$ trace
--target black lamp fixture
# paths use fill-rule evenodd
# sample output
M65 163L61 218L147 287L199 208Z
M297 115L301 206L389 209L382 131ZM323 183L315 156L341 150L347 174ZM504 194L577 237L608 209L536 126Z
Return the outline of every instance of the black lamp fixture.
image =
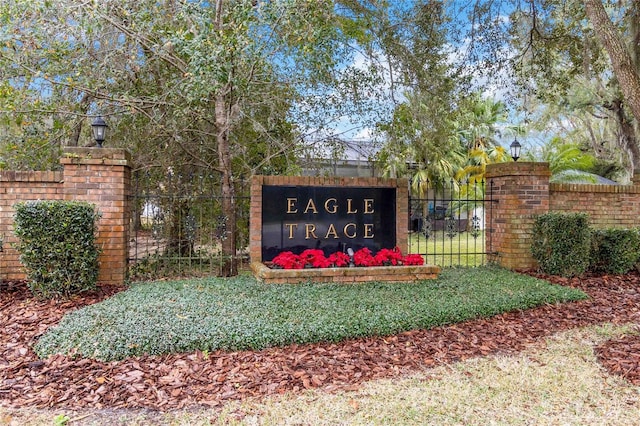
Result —
M91 123L94 138L96 142L98 148L102 148L102 144L105 139L106 133L108 126L106 122L104 121L102 117L98 117Z
M510 150L511 156L515 162L516 161L520 158L521 145L517 140L517 136L512 143L510 145Z

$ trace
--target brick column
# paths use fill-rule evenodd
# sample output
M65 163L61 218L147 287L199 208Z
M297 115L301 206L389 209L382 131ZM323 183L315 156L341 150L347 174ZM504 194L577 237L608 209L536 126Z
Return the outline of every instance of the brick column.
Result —
M98 282L120 285L125 283L128 274L130 205L131 176L129 152L123 149L103 148L66 148L60 162L64 166L63 177L63 196L65 200L85 201L96 205L101 215L98 225L97 243L101 250L99 259L100 269Z
M492 240L490 250L496 254L489 259L508 269L522 269L535 267L536 263L531 254L532 230L536 215L549 212L549 180L551 174L547 163L512 162L488 165L485 174L488 183L487 196L493 198L494 204L488 213L488 222L494 231L486 236Z
M251 199L250 206L250 217L249 248L250 262L262 262L262 207L263 203L262 196L262 186L264 182L264 176L258 175L252 177L250 195Z

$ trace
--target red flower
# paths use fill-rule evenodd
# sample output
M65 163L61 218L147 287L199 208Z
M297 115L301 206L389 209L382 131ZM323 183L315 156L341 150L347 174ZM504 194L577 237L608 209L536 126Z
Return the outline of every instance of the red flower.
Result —
M375 256L376 261L378 264L387 266L392 264L393 266L401 264L403 259L402 254L399 248L395 247L394 249L388 249L384 248L379 251Z
M355 266L367 267L370 266L379 266L379 264L368 248L364 247L353 254L353 259Z
M300 257L304 264L304 267L325 268L331 266L331 262L324 256L324 251L317 249L308 249L303 251L300 255Z
M302 262L299 256L294 254L290 251L286 251L278 254L272 261L274 265L280 268L285 269L302 269L304 266L304 262Z
M350 257L346 253L340 252L336 252L332 254L331 254L328 259L331 265L335 266L336 267L343 267L348 266L350 261Z
M316 249L308 249L303 251L299 256L289 251L281 252L272 261L275 268L290 269L316 268L339 267L344 267L350 264L351 258L346 253L340 252L336 252L332 254L327 258L322 250ZM374 256L369 249L365 247L357 251L353 255L353 262L355 266L364 267L387 265L424 265L424 260L421 254L410 254L403 257L399 248L389 249L382 249Z
M409 254L402 259L402 264L405 265L423 265L424 263L424 258L419 254Z

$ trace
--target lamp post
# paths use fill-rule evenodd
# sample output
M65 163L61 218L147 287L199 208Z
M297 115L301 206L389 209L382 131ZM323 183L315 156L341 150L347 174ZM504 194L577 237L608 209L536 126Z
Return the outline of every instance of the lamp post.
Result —
M510 151L512 159L517 162L520 157L521 145L517 140L517 138L515 138L513 142L510 145Z
M91 123L94 138L96 142L98 148L102 148L102 144L105 139L106 133L108 126L106 122L104 121L102 117L98 117Z

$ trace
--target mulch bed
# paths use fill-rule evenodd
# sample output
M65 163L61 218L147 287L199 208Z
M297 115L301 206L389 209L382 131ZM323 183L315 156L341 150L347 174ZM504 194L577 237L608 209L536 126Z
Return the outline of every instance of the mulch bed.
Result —
M300 391L311 388L322 388L328 391L355 388L364 381L392 377L423 368L485 355L520 351L544 337L562 330L599 323L640 323L640 274L605 276L567 279L539 276L553 282L579 288L588 293L591 300L560 305L549 305L526 311L506 313L489 319L477 320L430 330L412 331L393 336L361 339L332 344L296 345L259 351L196 353L139 357L117 362L102 362L86 359L74 359L61 355L39 360L31 348L38 337L70 310L100 301L121 289L104 286L97 292L63 302L33 300L22 282L0 290L0 321L2 325L0 355L0 405L16 407L96 408L142 408L165 410L201 405L216 406L230 400ZM627 336L595 348L601 364L611 372L623 376L635 384L640 384L640 337Z

